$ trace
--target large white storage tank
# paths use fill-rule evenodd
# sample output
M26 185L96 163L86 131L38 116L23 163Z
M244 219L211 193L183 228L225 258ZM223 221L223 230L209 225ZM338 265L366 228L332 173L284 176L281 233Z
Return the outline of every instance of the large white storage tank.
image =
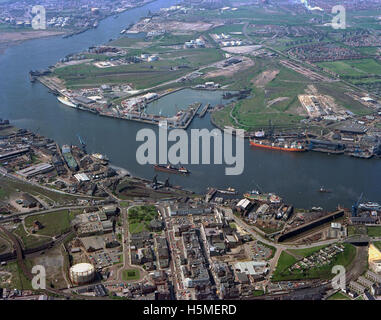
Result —
M78 263L80 264L73 265L70 269L70 278L73 283L79 285L88 283L93 281L95 277L95 269L93 265L88 263Z

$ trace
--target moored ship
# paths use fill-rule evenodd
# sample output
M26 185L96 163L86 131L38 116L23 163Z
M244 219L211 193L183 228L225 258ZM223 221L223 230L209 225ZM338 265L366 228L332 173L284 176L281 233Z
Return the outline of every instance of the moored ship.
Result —
M181 174L190 174L190 171L184 167L182 167L182 166L178 168L169 164L167 165L161 165L157 164L153 166L156 171L161 171L170 173Z
M367 202L365 203L361 203L359 206L359 208L367 210L381 210L381 205L379 203L373 202Z
M98 153L94 153L91 155L97 159L107 162L109 161L108 157L105 155Z
M59 96L57 97L58 101L67 106L69 106L73 108L78 108L78 106L70 101L67 97L63 96Z
M243 196L249 200L255 200L261 202L269 202L275 204L277 204L281 202L282 200L282 198L275 194L271 193L265 193L263 194L257 191L253 191L249 193L245 193Z
M289 144L287 143L280 142L276 143L272 142L268 142L260 140L251 139L249 140L251 146L263 148L275 150L293 152L301 152L306 151L306 150L302 144L294 141Z
M222 189L219 189L218 192L224 194L230 194L234 195L238 193L237 192L234 188L230 187L229 186L226 190Z

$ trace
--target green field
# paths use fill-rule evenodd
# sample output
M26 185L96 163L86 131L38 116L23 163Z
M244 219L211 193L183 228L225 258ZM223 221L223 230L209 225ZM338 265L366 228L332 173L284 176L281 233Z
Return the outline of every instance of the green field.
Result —
M202 66L206 66L223 58L223 53L219 49L207 48L202 49L184 50L176 50L176 54L168 53L161 54L158 61L129 64L106 68L99 68L95 66L90 62L58 68L54 70L54 75L64 80L67 87L74 88L78 88L104 84L112 84L129 83L136 89L144 89L163 84L168 81L172 81L181 77L197 69ZM185 66L188 68L176 68L179 66Z
M62 234L69 230L70 230L70 223L74 217L74 212L72 215L69 210L64 210L46 214L30 216L25 219L25 224L28 229L32 227L35 220L41 222L44 227L40 230L36 231L36 235L45 235L50 237Z
M367 232L368 236L373 237L380 237L381 235L381 226L368 226L367 228Z
M5 252L12 248L10 242L11 241L7 238L1 233L0 236L0 254Z
M45 214L30 216L25 219L25 225L28 230L30 234L26 232L22 224L20 223L14 232L22 241L25 248L32 248L46 243L52 240L51 237L57 236L62 234L70 230L70 222L74 217L75 213L68 210L61 210L56 212ZM33 235L30 228L37 219L44 227L40 230L36 231Z
M375 60L371 59L362 59L360 60L347 60L327 62L321 62L317 64L320 66L326 68L342 76L348 76L352 77L361 76L367 76L371 74L381 75L381 64Z
M264 295L265 292L262 290L254 290L253 292L253 296L256 297Z
M373 242L374 246L379 250L381 251L381 241L377 241Z
M302 257L306 257L326 247L326 245L322 245L320 246L313 247L311 248L299 249L295 249L287 250L290 252L297 255Z
M288 268L290 267L298 261L295 257L288 253L283 251L280 257L275 271L272 277L272 281L300 280L305 279L328 279L334 276L331 272L333 265L342 265L346 267L352 262L354 258L356 253L356 249L353 245L349 244L344 244L344 252L337 254L332 261L328 264L323 266L300 270L289 271ZM303 257L305 257L322 248L322 246L313 248L300 250L292 250L292 252Z
M284 279L283 273L287 272L287 269L291 266L297 262L297 260L295 257L284 251L283 250L278 260L278 262L275 270L272 276L272 280L275 281L280 281Z
M308 79L297 73L280 65L262 65L259 61L257 66L244 71L237 77L241 80L240 87L252 87L251 97L238 101L235 105L213 113L213 121L218 125L222 127L227 125L237 127L248 130L267 127L270 119L274 126L285 127L295 126L300 124L300 120L304 118L304 111L301 106L297 97L299 94L303 93L308 83ZM270 69L275 70L279 70L279 74L275 78L264 85L264 87L254 86L251 81L264 71Z
M137 280L140 278L140 273L139 269L127 269L122 271L122 278L124 281L128 281Z
M134 207L130 209L129 208L128 214L129 232L132 233L138 233L144 231L148 231L149 229L149 222L154 219L158 216L157 208L154 206L141 206L137 207Z
M348 296L339 291L340 292L337 292L329 297L328 298L327 300L351 300Z
M17 262L8 262L6 266L0 268L0 270L8 272L12 274L11 280L10 283L0 281L0 287L3 288L14 289L16 288L20 290L31 290L32 288L31 282L24 274L21 269L18 265ZM31 261L27 260L25 261L27 265L28 266L29 266Z
M24 192L29 193L35 196L41 196L51 200L62 204L68 201L73 201L80 197L74 195L64 194L59 193L52 190L52 191L47 190L40 187L19 181L10 179L5 177L0 177L0 200L8 200L11 195L20 194Z

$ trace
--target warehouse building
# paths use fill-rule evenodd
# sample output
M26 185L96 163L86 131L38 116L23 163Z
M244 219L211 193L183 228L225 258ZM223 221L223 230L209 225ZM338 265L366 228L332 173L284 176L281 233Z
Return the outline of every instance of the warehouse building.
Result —
M42 164L33 165L24 169L17 171L16 173L23 177L28 179L34 176L52 171L54 168L51 164L45 163L40 163Z

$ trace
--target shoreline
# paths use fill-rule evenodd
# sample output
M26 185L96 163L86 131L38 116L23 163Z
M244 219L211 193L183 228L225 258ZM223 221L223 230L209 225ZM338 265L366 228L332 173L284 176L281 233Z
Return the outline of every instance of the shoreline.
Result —
M50 31L44 30L42 33L46 33L47 34L42 34L41 36L41 31L35 31L31 30L31 31L12 32L7 32L1 33L0 31L0 55L5 53L7 49L12 48L10 47L16 46L23 43L27 41L41 39L50 37L61 36L67 33L63 31ZM28 37L17 39L5 39L3 42L1 36L12 34L16 34L14 35L19 36L23 33L28 33L32 34L33 33L40 34L32 37Z
M16 31L12 32L0 32L0 55L4 54L8 48L18 45L22 43L30 40L34 40L57 36L69 37L86 32L93 29L99 26L93 27L88 27L81 30L73 31L63 31L65 30L59 31L50 31L47 29L41 31L37 31L32 29L27 31L24 30L19 32ZM1 41L1 35L8 34L20 35L22 33L35 33L33 32L39 33L44 32L51 33L55 33L50 35L45 35L16 40ZM145 2L132 7L127 8L120 12L111 13L105 16L97 22L99 23L108 18L117 16L126 12L127 11L141 7L156 1L158 0L149 0Z

